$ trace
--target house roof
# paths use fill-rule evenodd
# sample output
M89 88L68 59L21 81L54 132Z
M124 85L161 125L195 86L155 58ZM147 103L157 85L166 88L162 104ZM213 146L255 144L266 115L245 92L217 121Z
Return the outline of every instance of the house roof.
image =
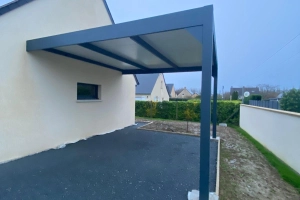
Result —
M23 5L32 1L34 0L14 0L10 2L6 4L5 4L2 6L0 6L0 16L19 7Z
M276 97L279 99L283 97L283 93L281 93Z
M184 89L184 88L180 89L179 89L174 92L177 94L177 95L181 93Z
M136 94L151 94L155 84L159 76L159 73L155 73L157 74L140 74L136 75L138 80L139 80L139 85L136 86Z
M174 86L174 84L166 84L166 86L169 96L171 95L172 89Z
M184 90L185 90L191 94L192 96L192 93L188 90L186 88L182 88L177 90L174 92L178 95L179 94Z

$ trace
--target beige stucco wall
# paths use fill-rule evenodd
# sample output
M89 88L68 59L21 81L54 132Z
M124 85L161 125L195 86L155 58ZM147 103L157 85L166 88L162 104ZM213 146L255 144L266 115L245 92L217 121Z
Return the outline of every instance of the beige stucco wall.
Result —
M289 112L271 109L245 105L240 105L240 126L246 131L254 138L271 151L278 157L285 162L299 173L300 173L300 114L298 113Z
M55 147L64 143L74 142L97 134L101 134L125 127L134 123L135 81L132 75L124 76L119 72L64 57L41 51L32 53L26 53L26 40L67 32L111 24L109 17L101 0L72 1L68 0L36 0L1 16L0 17L1 42L0 53L0 152L0 163L32 154ZM80 103L76 102L77 92L77 82L97 84L101 85L102 93L102 102Z
M186 89L185 89L177 95L177 98L186 98L191 97L191 93Z

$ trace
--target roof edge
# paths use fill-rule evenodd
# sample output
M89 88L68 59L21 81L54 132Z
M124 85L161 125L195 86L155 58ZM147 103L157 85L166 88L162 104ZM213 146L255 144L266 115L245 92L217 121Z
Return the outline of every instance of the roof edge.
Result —
M109 8L106 0L103 0L105 7L108 13L109 17L112 22L112 24L116 24L115 23L110 10Z
M137 85L139 85L139 82L137 77L136 74L133 74L135 80Z
M35 0L16 0L9 3L5 4L4 5L0 7L0 16L13 10L24 5L25 4L29 3L30 2Z

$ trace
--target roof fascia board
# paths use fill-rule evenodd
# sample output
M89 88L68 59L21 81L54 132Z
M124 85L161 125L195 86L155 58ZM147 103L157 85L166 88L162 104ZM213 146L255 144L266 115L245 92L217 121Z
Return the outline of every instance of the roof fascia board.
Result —
M207 6L190 10L149 18L128 22L106 26L89 29L47 37L36 39L26 41L26 50L29 51L41 50L51 48L55 48L63 46L75 45L84 43L88 43L108 40L135 36L180 29L196 26L201 26L208 22L207 17L209 20L212 10L212 6Z
M0 16L13 10L24 5L25 4L29 3L30 2L35 0L15 0L0 7Z

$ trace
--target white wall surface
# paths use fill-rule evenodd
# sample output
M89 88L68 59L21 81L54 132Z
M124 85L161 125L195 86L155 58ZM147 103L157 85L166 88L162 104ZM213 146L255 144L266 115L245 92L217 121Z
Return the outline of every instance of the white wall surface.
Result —
M151 101L151 96L149 95L135 95L135 100L142 101Z
M300 113L289 112L285 111L278 110L259 107L246 105L240 105L240 127L246 131L254 138L271 151L278 157L299 173L300 173Z
M165 82L163 75L164 74L159 74L159 76L155 84L151 94L151 100L154 101L169 101L169 97L168 92L166 87Z
M26 40L73 31L112 24L101 0L72 1L68 0L38 0L29 3L1 16L0 17L0 95L0 163L52 148L64 143L74 142L97 134L101 134L125 127L134 123L135 81L132 75L124 76L119 72L42 51L30 53L26 52ZM77 103L77 82L97 84L101 85L101 102Z

